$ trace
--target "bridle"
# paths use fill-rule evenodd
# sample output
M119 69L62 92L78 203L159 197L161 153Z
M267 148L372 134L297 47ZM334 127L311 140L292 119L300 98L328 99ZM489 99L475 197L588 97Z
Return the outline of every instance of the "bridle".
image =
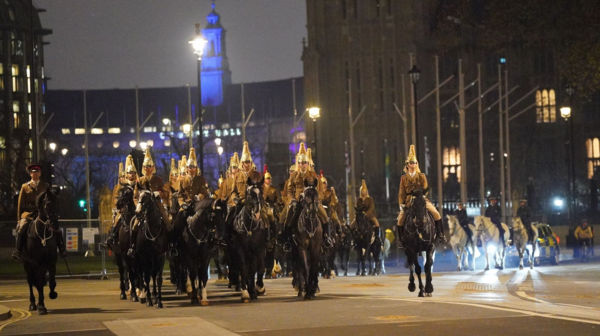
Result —
M246 190L246 203L243 207L236 219L238 223L236 226L238 232L247 234L245 236L252 236L253 232L259 228L261 224L261 220L260 215L262 208L261 192L259 187L255 185L249 185ZM244 220L247 216L250 220L250 228L246 227Z
M150 241L154 242L160 235L163 227L159 220L159 230L157 234L153 235L150 229L149 221L154 221L159 215L155 204L155 208L151 208L152 212L149 217L146 215L151 202L153 202L153 196L151 191L145 190L141 190L138 205L140 208L139 212L136 211L136 215L141 222L143 222L143 228L145 237ZM145 196L148 195L148 197Z

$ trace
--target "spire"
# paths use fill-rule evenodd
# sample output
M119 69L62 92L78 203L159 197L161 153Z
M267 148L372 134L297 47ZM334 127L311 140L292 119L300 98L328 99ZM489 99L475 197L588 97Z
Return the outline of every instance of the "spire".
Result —
M207 17L208 24L205 28L222 28L220 21L220 16L216 11L215 9L216 5L215 6L215 1L213 0L211 5L212 9L212 10Z

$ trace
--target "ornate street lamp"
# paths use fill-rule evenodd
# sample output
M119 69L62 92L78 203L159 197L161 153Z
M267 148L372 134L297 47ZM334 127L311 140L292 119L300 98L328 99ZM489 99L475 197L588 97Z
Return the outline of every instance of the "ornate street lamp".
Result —
M575 197L574 193L575 175L574 155L573 132L573 128L572 107L571 109L572 101L572 96L574 92L574 88L569 84L565 87L565 91L568 96L568 105L561 107L560 110L561 115L565 120L567 128L567 132L570 133L569 136L570 161L569 188L569 218L572 223L575 219Z
M413 87L414 112L415 128L415 134L416 144L415 144L417 155L418 156L421 152L419 145L419 134L418 111L417 88L417 84L420 78L421 70L415 65L408 71ZM419 161L421 160L416 160Z
M207 42L201 34L200 27L200 23L195 23L196 30L196 34L194 38L189 41L193 48L193 52L197 55L197 67L198 89L198 93L199 137L199 161L201 175L204 173L203 156L203 126L202 105L201 82L201 64L204 47Z
M320 119L320 108L318 107L312 107L308 109L309 117L313 119L314 132L313 151L313 156L314 156L313 160L316 161L317 143L317 129L316 122L319 117Z

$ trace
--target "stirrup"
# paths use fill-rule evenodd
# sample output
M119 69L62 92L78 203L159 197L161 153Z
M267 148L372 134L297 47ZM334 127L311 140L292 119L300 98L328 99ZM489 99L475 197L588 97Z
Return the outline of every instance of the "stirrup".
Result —
M332 237L325 237L323 240L323 245L325 248L329 248L333 247L333 242L331 238Z
M132 247L128 250L127 254L129 257L133 257L135 255L135 251L133 247Z
M287 253L291 252L292 248L291 243L288 241L286 241L283 245L282 247L283 251Z
M169 252L170 256L172 257L176 257L180 254L178 254L178 250L175 248L171 248Z
M447 243L447 240L444 234L442 233L438 233L438 239L440 243Z

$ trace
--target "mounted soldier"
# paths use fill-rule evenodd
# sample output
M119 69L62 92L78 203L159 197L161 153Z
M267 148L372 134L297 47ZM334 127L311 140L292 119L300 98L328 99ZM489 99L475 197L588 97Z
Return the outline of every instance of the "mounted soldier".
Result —
M40 180L42 167L38 164L30 164L27 169L31 178L31 180L23 184L19 193L18 204L17 208L18 220L16 231L16 247L11 256L17 260L21 259L21 252L26 240L26 233L32 220L36 218L38 211L36 203L37 197L48 190L50 188L49 184ZM64 239L60 230L55 232L57 239L57 246L61 257L65 258L66 254Z
M399 188L399 197L400 213L398 217L398 237L400 246L403 247L404 226L407 213L406 209L411 205L413 197L412 192L417 189L423 190L423 195L426 196L428 189L428 184L426 176L420 171L414 145L411 144L409 154L405 162L404 175L402 175ZM443 226L440 214L430 201L426 198L426 209L433 216L438 237L441 242L447 242L446 237L444 235Z
M166 204L169 208L171 204L170 202L173 191L177 192L180 188L179 174L179 170L176 164L176 160L173 158L171 158L171 162L169 176L169 180L164 186L164 191L165 195L164 199L169 200Z
M333 187L328 188L328 183L327 178L323 175L323 171L321 169L320 174L320 179L324 189L323 195L321 199L322 206L329 208L328 214L333 223L334 223L335 229L340 238L342 234L342 227L341 229L342 222L340 219L341 214L337 213L341 208L339 204L337 196Z
M467 243L472 240L473 233L469 226L469 222L467 213L465 208L464 207L463 203L459 202L457 204L457 208L454 213L459 223L466 233L468 237Z
M534 234L532 225L533 213L531 209L527 204L527 200L525 199L521 199L519 203L519 207L517 211L517 215L521 220L527 230L528 236L530 237L534 237Z
M299 152L296 159L297 169L292 175L289 182L286 187L286 203L281 215L280 221L280 225L283 229L279 229L280 235L280 241L285 241L284 246L284 250L289 251L291 247L290 243L292 230L291 223L294 216L289 214L289 209L296 206L303 194L304 190L304 181L308 179L315 179L317 182L317 191L320 195L324 195L324 188L317 174L309 168L309 158L304 143L301 143ZM317 209L317 214L323 226L323 244L325 248L329 248L334 245L329 233L330 227L330 221L321 203L319 203Z
M142 165L143 165L144 176L142 176L136 184L134 190L134 201L137 203L139 199L140 190L148 190L153 192L157 192L160 194L160 198L156 200L158 209L162 220L163 225L166 226L167 231L171 231L171 222L166 212L165 206L161 202L169 203L165 200L164 185L163 180L157 175L155 175L156 171L155 165L150 153L150 148L148 148L145 153L145 157ZM132 245L128 252L128 256L133 256L135 252L135 243L137 239L137 233L140 222L136 222L132 229Z
M370 221L374 229L374 233L376 242L381 244L381 238L380 225L376 217L374 201L369 195L365 180L362 180L361 186L359 191L360 195L357 201L357 205L356 206L358 210L364 213L366 218ZM351 225L351 229L355 230L357 225L354 219Z
M504 241L504 229L501 224L502 211L500 206L498 203L498 198L494 196L489 198L490 205L487 208L485 212L485 217L489 217L494 225L498 228L500 238L504 244L508 243Z
M118 182L113 189L113 223L110 230L108 239L104 242L104 247L109 247L117 243L118 234L121 224L121 220L120 220L123 209L117 208L117 200L119 196L119 192L124 185L129 185L133 188L138 180L137 173L131 154L126 158L125 169L122 169L123 167L122 163L119 164L119 178Z
M179 179L180 184L180 188L184 193L180 195L180 204L193 200L197 197L199 199L204 199L209 197L206 187L206 182L205 178L201 176L201 172L198 167L196 158L195 149L191 147L189 157L186 163L186 176ZM185 195L186 199L182 199Z

